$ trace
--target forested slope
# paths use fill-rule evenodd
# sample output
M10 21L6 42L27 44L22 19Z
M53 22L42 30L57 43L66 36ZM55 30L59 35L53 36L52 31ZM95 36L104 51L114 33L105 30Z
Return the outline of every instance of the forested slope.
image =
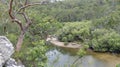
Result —
M86 45L93 49L93 51L111 52L115 52L120 53L120 0L69 0L50 2L49 0L45 0L43 5L37 5L27 8L26 12L30 19L32 19L33 22L29 28L25 36L24 42L22 47L20 53L15 53L15 58L20 58L27 67L40 67L45 65L46 59L45 52L50 49L49 48L46 44L45 39L46 39L48 35L57 35L60 41L69 42L80 42L84 45ZM8 8L9 1L7 0L5 2L2 0L0 0L0 35L2 35L6 36L11 40L13 44L16 44L18 36L21 30L20 29L16 23L12 22L8 14L8 12L9 6ZM25 2L22 0L15 0L17 5L16 7L20 7L21 6L20 2ZM25 20L18 15L17 16L22 22L25 23ZM29 0L29 2L39 2L39 0ZM17 9L14 4L14 10L18 10Z

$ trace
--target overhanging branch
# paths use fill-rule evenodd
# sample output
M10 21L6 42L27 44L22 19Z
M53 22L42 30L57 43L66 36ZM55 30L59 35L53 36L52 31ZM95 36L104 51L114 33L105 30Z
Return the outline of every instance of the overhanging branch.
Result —
M28 4L18 9L17 13L18 13L22 10L28 7L36 5L41 5L43 3L35 3L31 4Z

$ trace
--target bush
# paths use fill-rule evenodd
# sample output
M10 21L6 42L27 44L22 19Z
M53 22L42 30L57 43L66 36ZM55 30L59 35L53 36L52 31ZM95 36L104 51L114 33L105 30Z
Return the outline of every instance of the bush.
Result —
M67 39L67 37L63 37L61 41L65 42L69 41Z
M65 23L65 24L63 28L57 31L57 35L59 40L65 42L71 42L76 41L76 40L81 42L86 41L84 40L90 37L90 33L91 23L90 21L86 21L84 22L75 22L69 23L71 22ZM65 37L67 38L64 38Z
M14 47L17 42L17 37L19 37L15 34L10 33L5 36L9 37L7 38L13 43Z
M35 20L34 18L35 21L31 26L29 29L30 33L32 33L32 35L37 35L41 37L41 38L45 38L49 35L51 35L57 31L58 29L62 27L62 23L60 23L55 20L53 19L55 18L50 17L40 18L40 16L36 16L35 14Z
M101 29L97 29L93 31L92 34L93 36L91 41L91 45L89 46L92 46L94 51L98 51L107 52L105 51L112 52L119 52L120 50L120 35L114 31L113 30Z
M80 49L77 53L78 56L82 57L86 55L86 53L85 49Z
M98 28L103 28L110 29L110 28L115 30L116 31L120 33L120 16L119 18L120 14L119 10L117 11L111 11L113 12L108 15L103 17L102 17L99 19L95 19L93 22L94 27L95 29Z
M31 47L30 45L28 46L24 45L24 49L23 47L21 51L19 52L21 53L16 53L14 57L17 58L19 58L23 63L26 67L44 67L47 60L47 58L45 54L47 50L48 50L46 44L45 46L45 41L43 40L40 40L32 42Z

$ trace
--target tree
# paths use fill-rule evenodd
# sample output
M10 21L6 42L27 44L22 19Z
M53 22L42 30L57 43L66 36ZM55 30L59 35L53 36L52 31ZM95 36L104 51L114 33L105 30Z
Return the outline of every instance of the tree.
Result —
M27 31L29 27L32 23L32 21L29 17L26 12L26 8L30 6L36 5L40 5L45 3L42 1L39 3L29 3L28 0L25 0L25 2L21 0L19 1L14 0L10 0L9 7L9 12L10 20L11 18L12 22L17 23L17 24L20 28L20 34L18 38L18 40L16 46L16 51L19 52L22 44L23 42L23 41L25 34ZM17 17L20 16L23 18L24 18L25 21L24 21ZM17 11L16 9L17 7ZM15 6L16 5L18 6Z

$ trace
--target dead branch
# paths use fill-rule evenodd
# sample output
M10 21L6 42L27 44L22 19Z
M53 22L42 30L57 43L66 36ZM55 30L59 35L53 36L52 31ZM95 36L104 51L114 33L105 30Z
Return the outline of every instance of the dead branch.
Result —
M35 3L31 4L26 4L22 7L18 9L17 13L22 12L20 11L28 7L36 5L41 5L42 3L43 2L39 3Z

